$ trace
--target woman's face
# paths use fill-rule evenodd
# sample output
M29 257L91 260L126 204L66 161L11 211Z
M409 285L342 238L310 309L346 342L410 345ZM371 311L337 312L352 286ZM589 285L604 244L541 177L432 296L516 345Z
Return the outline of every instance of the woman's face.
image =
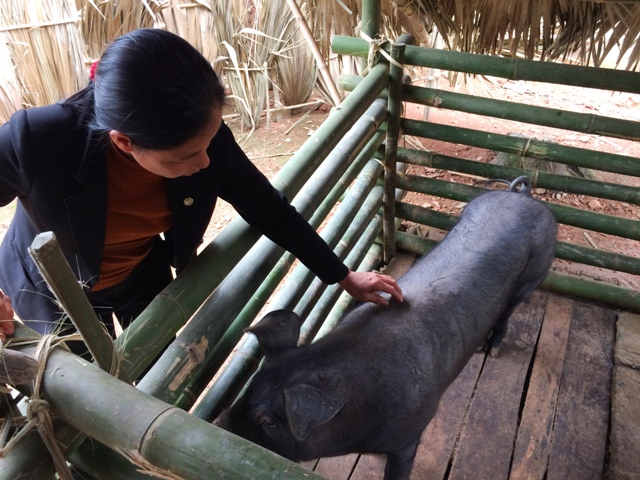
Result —
M204 132L189 140L177 147L165 150L153 150L141 149L132 144L128 136L116 130L111 130L110 135L113 142L120 150L134 158L138 164L151 173L167 178L175 178L183 176L189 176L208 166L210 161L206 151L213 138L217 134L222 122L222 109L216 108L211 122Z

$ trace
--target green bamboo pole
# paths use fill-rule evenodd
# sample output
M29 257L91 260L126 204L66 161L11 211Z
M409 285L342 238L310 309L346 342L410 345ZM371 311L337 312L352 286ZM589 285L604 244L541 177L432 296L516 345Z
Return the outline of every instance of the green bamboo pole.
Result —
M640 159L633 157L596 151L574 147L565 146L553 143L486 132L477 130L407 119L402 119L401 128L406 135L411 135L506 152L529 157L593 169L634 176L640 176Z
M410 102L440 108L545 126L585 133L635 140L640 139L640 122L633 121L591 114L579 113L545 107L535 106L436 89L427 88L413 85L404 85L402 91L402 100ZM351 91L362 81L362 77L355 75L342 75L339 81L340 87L345 90ZM383 90L382 97L388 96L388 92Z
M337 285L332 285L326 289L321 297L305 320L301 327L298 345L307 344L314 338L323 324L328 314L334 306L342 291ZM382 226L382 219L379 215L375 215L366 223L363 222L361 232L353 232L354 235L361 236L364 241L358 242L357 247L352 251L350 260L353 264L357 265L361 264L374 241L377 235L381 232ZM380 191L376 203L380 205L382 198L382 191Z
M96 364L105 371L116 374L117 354L114 348L113 340L102 325L76 278L58 244L54 232L44 232L36 236L29 250L30 254L49 288L82 337Z
M373 223L378 227L378 223L374 221L374 217L378 211L382 204L383 186L377 186L372 189L375 184L373 181L368 187L368 189L361 192L352 192L354 196L358 196L364 200L361 206L356 210L357 214L353 220L347 224L349 227L345 233L335 251L340 258L346 257L353 246L364 233L367 226ZM317 303L328 287L320 284L319 280L315 280L294 309L301 319L307 319L311 312L317 305Z
M254 336L248 334L240 343L237 347L235 354L230 357L225 367L218 373L218 377L208 390L203 400L207 402L207 413L212 417L217 416L225 406L228 406L242 389L242 386L257 367L261 357L257 341ZM345 264L351 268L355 268L349 255L345 260ZM360 227L355 223L350 227L346 236L351 236L350 230ZM280 305L273 304L273 309L281 308ZM376 207L376 211L380 206L379 202ZM360 247L356 244L356 250ZM362 238L358 242L364 241Z
M584 264L632 274L640 275L640 258L608 252L603 250L585 247L567 242L558 242L556 253L557 258ZM403 219L449 231L453 228L458 221L458 217L407 203L399 202L396 208L398 217Z
M623 71L598 67L588 67L530 60L492 56L426 48L415 46L408 46L405 55L405 64L482 75L495 76L515 80L526 80L634 93L640 93L640 73L631 71ZM339 54L365 57L368 53L368 44L364 39L335 35L332 40L332 52ZM390 46L388 42L383 47L388 53Z
M396 156L400 134L400 119L402 112L402 87L404 70L402 66L404 59L404 52L406 45L402 43L395 43L391 49L391 57L395 62L390 64L390 79L388 101L388 108L387 133L384 163L384 191L383 210L384 262L388 263L396 253L395 238L395 190L396 168Z
M380 31L381 11L381 4L380 0L370 0L372 1L363 2L362 7L362 17L361 28L363 32L373 39L377 37Z
M640 240L640 221L632 220L555 204L548 202L543 202L554 215L557 221L564 224L636 240ZM467 202L474 196L486 191L486 189L424 177L406 176L398 178L398 186L407 190L433 195L460 201Z
M55 347L49 354L42 384L44 396L57 416L72 426L111 448L148 461L156 467L184 478L244 478L249 479L322 478L312 472L271 452L197 418L184 411L166 404L107 374L91 363L83 360L60 347ZM34 333L19 323L16 327L19 336ZM18 350L32 355L36 346L21 346ZM212 454L212 445L217 447L217 454Z
M587 280L572 275L555 272L550 272L539 288L584 299L588 301L602 302L618 308L640 311L640 293L634 290L624 288L603 282ZM397 232L397 241L398 247L417 254L425 254L432 250L438 243L415 235Z
M398 148L398 160L402 162L489 178L498 178L512 180L522 175L527 175L531 178L533 187L544 188L554 190L603 198L640 205L640 188L617 184L561 175L538 170L533 171L510 167L490 164L412 149ZM384 156L384 146L375 157L382 160Z
M342 236L340 243L336 246L335 251L340 258L344 258L354 242L347 232L353 232L354 224L360 229L359 234L363 228L361 218L363 214L370 216L369 221L376 210L375 203L381 204L381 199L374 195L372 191L380 176L382 168L377 162L371 161L365 167L358 177L356 184L351 188L348 195L342 203L336 213L330 220L327 226L339 232ZM314 279L311 285L293 308L301 318L305 319L327 287L318 279Z
M139 389L169 403L173 404L189 383L201 375L205 357L211 346L215 345L261 284L285 251L265 238L260 240L205 302L198 312L138 385ZM375 134L387 114L380 103L375 103L353 126L291 203L307 219L318 204L328 194L356 156Z
M342 292L334 306L327 316L320 328L313 341L315 341L324 336L336 327L345 314L352 308L356 301L353 297L349 296L346 292ZM382 261L382 246L377 243L373 243L362 262L359 271L370 271L379 266Z

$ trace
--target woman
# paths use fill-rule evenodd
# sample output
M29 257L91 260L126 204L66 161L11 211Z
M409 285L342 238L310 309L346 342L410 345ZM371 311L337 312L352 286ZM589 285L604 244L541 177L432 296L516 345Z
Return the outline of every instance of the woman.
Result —
M0 249L0 289L12 299L0 296L0 313L4 319L10 318L11 302L19 318L39 333L51 333L65 321L27 251L38 232L52 231L93 306L111 334L115 336L112 314L126 327L172 279L171 266L181 271L195 255L208 225L218 197L230 202L245 220L276 243L293 253L326 284L338 283L357 300L383 304L388 302L376 292L385 292L402 302L401 291L391 277L367 272L351 272L300 215L245 156L222 119L225 90L208 62L187 42L171 32L154 29L141 29L119 37L109 46L92 72L89 86L63 102L44 107L21 110L0 128L0 205L5 205L18 197L18 208ZM0 339L13 332L12 322L0 323ZM74 345L73 350L84 354L84 346Z

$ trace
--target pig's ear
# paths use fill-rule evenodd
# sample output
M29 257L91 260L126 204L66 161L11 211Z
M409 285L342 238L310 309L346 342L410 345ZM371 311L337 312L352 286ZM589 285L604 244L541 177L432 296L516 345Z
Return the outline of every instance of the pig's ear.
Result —
M329 421L345 406L346 399L335 393L327 393L314 386L306 384L300 384L284 390L286 410L288 420L290 428L295 438L301 442L305 440L312 429Z
M266 357L270 357L288 349L296 348L300 330L300 320L297 314L288 310L277 310L269 313L253 326L244 330L255 334L259 342L259 344Z

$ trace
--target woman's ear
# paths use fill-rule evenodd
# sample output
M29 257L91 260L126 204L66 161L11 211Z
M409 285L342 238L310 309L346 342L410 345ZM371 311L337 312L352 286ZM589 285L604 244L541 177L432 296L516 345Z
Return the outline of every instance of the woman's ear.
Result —
M109 133L111 140L116 147L122 151L126 153L131 154L133 149L130 138L125 134L117 130L111 130Z

